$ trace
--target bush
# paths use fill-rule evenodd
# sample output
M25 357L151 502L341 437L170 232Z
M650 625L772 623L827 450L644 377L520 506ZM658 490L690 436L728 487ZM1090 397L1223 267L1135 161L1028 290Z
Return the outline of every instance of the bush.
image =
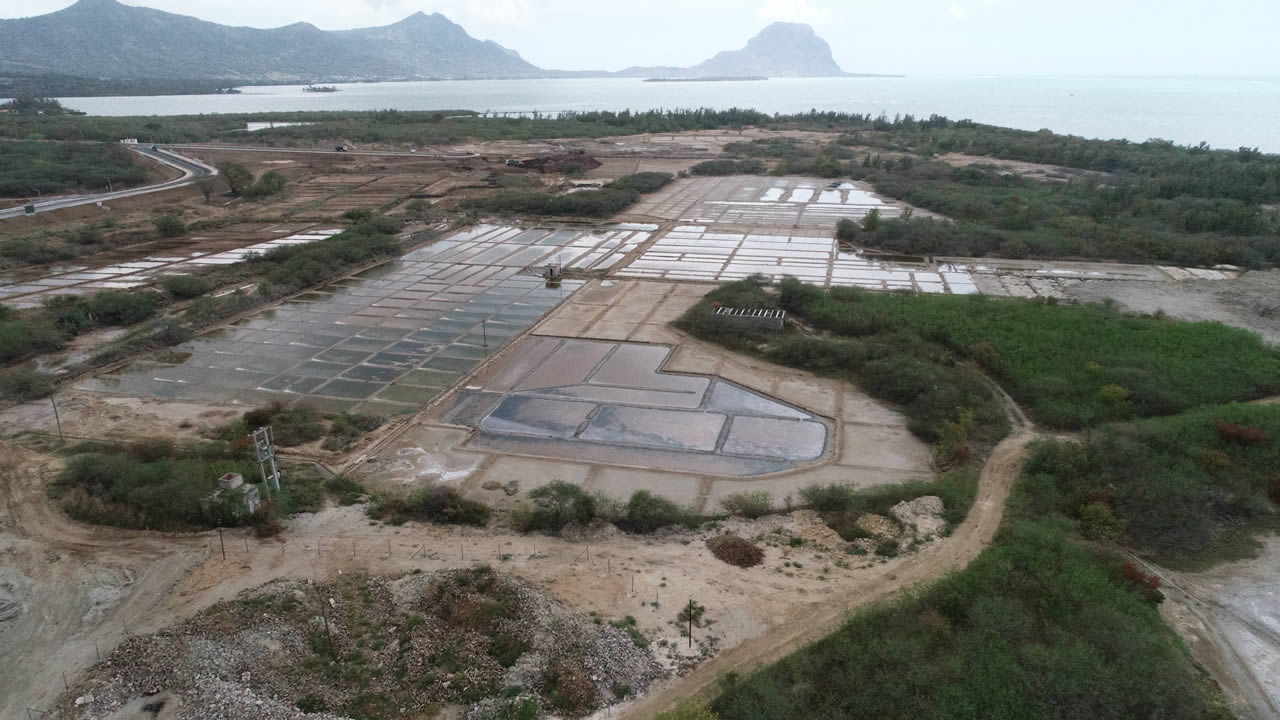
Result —
M727 563L744 568L754 567L763 561L764 553L762 549L750 542L740 537L726 534L713 537L706 540L706 544L714 556Z
M859 228L856 222L847 218L838 221L837 225L836 236L839 240L850 243L855 241L858 235Z
M541 531L558 532L570 523L585 525L595 518L597 513L597 499L576 485L560 481L554 481L529 493L536 507L524 518L520 531Z
M166 292L176 299L192 299L203 295L209 291L210 286L207 280L198 276L182 275L174 275L165 277L162 282L162 286Z
M806 504L818 512L829 513L850 511L854 506L856 493L853 488L845 485L829 484L827 485L816 485L803 488L800 492L801 497Z
M154 220L154 224L157 231L162 237L170 238L183 235L186 231L186 225L179 219L171 215L165 215L159 217Z
M111 326L128 326L142 321L154 314L160 304L161 297L158 293L146 292L103 291L92 296L87 303L87 308L98 325Z
M128 448L109 448L107 452L92 452L73 456L50 487L50 493L72 517L88 522L139 529L184 530L244 524L252 520L231 498L217 504L206 501L216 487L216 479L229 472L239 473L249 482L258 481L259 473L257 463L218 444L193 445L176 449L164 443L152 443Z
M675 525L689 525L696 524L697 520L692 513L669 500L654 495L648 491L642 490L633 494L626 505L625 514L618 523L619 527L627 531L640 534L647 534L664 527Z
M54 379L52 375L42 373L30 368L20 368L0 372L0 397L6 400L25 401L34 400L47 397L53 394L54 386Z
M769 493L765 491L755 491L732 494L722 500L721 504L725 511L731 515L739 516L752 519L764 516L772 512L772 499Z
M401 524L413 520L424 520L438 523L483 526L487 524L490 516L490 509L483 504L463 498L455 488L436 486L404 496L377 495L368 507L368 515L392 524Z
M703 704L687 699L679 701L674 709L656 715L654 720L721 720L710 708Z
M764 174L767 169L764 163L759 160L752 159L746 160L721 159L699 162L690 169L690 173L695 176L718 176Z
M282 173L273 170L265 173L252 184L242 191L242 196L248 199L260 199L282 193L288 181Z
M641 172L621 177L605 185L606 188L624 191L632 191L644 194L653 193L669 184L673 179L672 174L659 172Z

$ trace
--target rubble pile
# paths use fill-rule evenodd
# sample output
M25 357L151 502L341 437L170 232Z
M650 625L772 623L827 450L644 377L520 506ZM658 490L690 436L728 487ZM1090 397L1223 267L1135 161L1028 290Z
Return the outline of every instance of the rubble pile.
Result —
M129 638L61 699L50 718L82 720L132 719L144 706L165 709L163 717L179 720L328 720L414 716L444 705L466 705L469 720L504 716L516 705L536 709L539 715L583 716L640 692L664 674L657 660L624 632L577 613L543 591L519 579L482 568L414 574L395 579L351 575L326 584L279 580L217 605L182 624L153 635Z

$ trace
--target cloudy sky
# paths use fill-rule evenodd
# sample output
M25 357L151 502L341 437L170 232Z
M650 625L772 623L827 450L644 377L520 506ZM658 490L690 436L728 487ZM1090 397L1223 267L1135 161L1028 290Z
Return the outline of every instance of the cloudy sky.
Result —
M272 27L305 20L327 30L389 24L417 11L440 12L464 26L472 35L501 42L542 68L615 70L630 65L690 65L720 50L740 47L767 22L782 20L811 23L831 43L837 60L847 71L922 74L1280 75L1280 52L1275 51L1275 29L1280 26L1280 0L407 0L127 0L128 4L143 5L227 24ZM32 16L70 6L72 0L0 0L0 17Z

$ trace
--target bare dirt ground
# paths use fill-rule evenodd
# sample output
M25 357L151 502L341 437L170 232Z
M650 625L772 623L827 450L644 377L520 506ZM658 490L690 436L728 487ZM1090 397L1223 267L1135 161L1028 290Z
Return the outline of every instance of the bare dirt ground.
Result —
M1203 665L1222 688L1241 717L1259 720L1280 716L1280 536L1265 539L1264 548L1255 559L1228 564L1200 573L1182 573L1158 569L1165 582L1166 603L1162 606L1162 613L1184 638L1197 661Z
M1046 164L1000 159L984 156L975 156L959 153L949 153L936 158L941 161L956 167L963 167L971 165L986 165L995 167L1000 172L1016 174L1029 179L1050 182L1066 182L1073 178L1091 175L1099 178L1106 177L1107 173L1100 173Z
M503 532L411 525L395 528L370 522L359 506L330 509L290 521L284 539L260 542L241 531L225 534L226 559L216 534L167 535L92 528L71 522L51 504L43 489L61 465L55 458L9 442L0 469L0 548L5 558L0 585L0 617L9 618L0 632L0 710L7 717L51 706L63 692L62 672L72 686L101 653L104 657L126 633L150 632L180 621L218 601L277 578L331 577L355 571L388 574L492 564L546 588L577 610L614 618L636 616L641 630L656 640L668 640L668 666L679 667L709 656L714 660L627 711L636 718L707 686L722 671L773 659L836 626L849 609L887 598L896 592L962 567L990 541L1002 516L1004 499L1031 434L1024 430L998 448L983 473L978 502L970 516L951 536L929 543L918 553L889 561L852 559L828 529L806 513L742 523L737 533L802 537L800 548L785 541L767 544L765 564L745 571L715 560L702 542L711 531L652 537L606 535L584 542ZM74 431L102 423L132 435L170 432L180 417L190 422L194 407L153 401L85 398L68 403L69 427ZM680 605L691 598L705 606L712 625L696 633L694 647L681 646L673 621ZM22 422L36 424L40 419L29 413Z
M1280 270L1249 272L1235 279L1209 281L1193 280L1178 282L1125 282L1121 281L1085 282L1067 291L1068 298L1095 302L1111 299L1127 310L1142 313L1166 312L1170 316L1186 320L1218 322L1256 332L1270 344L1280 344Z

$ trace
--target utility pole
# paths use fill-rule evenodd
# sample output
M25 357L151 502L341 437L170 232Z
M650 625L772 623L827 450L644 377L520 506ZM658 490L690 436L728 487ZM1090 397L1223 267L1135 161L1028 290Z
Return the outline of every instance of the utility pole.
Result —
M690 598L687 612L688 618L688 626L689 648L692 648L693 607L693 602Z
M267 496L269 499L272 490L279 491L280 487L280 476L277 465L273 442L271 427L267 426L253 431L249 437L254 443Z
M65 440L56 403L55 395L51 394L50 398L54 414L60 440L60 444L65 444Z

